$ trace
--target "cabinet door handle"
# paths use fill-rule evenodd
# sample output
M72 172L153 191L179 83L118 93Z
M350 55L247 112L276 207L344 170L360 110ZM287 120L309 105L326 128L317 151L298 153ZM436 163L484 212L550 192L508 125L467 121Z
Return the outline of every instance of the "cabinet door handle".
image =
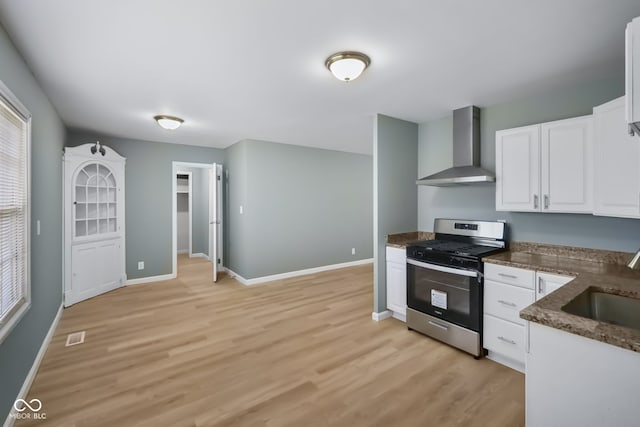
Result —
M507 338L506 338L502 336L498 336L497 338L502 341L509 344L516 345L516 342Z
M502 273L498 273L499 276L505 277L513 279L517 279L517 276L509 274Z
M498 302L504 305L511 307L516 307L518 306L514 303L502 300L498 300Z
M448 327L432 321L428 321L429 324L433 326L437 327L444 330L448 330Z
M549 208L549 195L544 195L544 208L547 209Z
M538 277L538 293L541 294L543 293L542 285L543 281L542 282L542 277Z
M536 194L533 195L534 203L534 209L537 209L538 207L538 195Z

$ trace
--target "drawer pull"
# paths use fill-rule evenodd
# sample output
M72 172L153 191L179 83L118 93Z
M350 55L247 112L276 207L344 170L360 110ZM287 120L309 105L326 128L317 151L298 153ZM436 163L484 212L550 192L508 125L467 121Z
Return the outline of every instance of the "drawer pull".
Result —
M517 279L517 276L509 274L502 273L498 273L498 275L504 277L513 279Z
M504 305L511 307L516 307L518 306L514 303L502 300L498 300L498 302Z
M437 327L444 330L448 330L448 327L432 321L428 321L429 324L433 326Z
M502 336L498 336L497 338L502 341L509 344L516 345L516 342L507 338L506 338Z

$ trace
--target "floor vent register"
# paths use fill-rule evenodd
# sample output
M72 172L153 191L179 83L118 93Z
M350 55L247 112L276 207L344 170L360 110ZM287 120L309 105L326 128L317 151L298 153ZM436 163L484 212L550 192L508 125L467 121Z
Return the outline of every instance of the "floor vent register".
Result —
M66 347L72 346L80 344L83 344L85 339L85 331L80 331L82 332L77 332L69 334L67 337L66 343Z

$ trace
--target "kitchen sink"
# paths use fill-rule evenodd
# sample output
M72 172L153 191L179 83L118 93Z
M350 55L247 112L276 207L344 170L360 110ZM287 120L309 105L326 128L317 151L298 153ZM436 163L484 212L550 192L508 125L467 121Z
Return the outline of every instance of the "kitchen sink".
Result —
M640 330L640 299L636 299L632 298L603 292L590 288L580 294L561 309L568 313L612 324Z

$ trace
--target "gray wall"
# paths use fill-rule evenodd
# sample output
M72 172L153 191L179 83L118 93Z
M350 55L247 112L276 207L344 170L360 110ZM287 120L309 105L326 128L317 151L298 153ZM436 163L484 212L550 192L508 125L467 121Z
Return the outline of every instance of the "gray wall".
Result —
M56 112L4 30L0 26L0 79L32 113L31 209L31 290L32 306L7 338L0 345L0 422L4 421L34 361L36 355L62 301L62 167L61 158L65 137L65 129ZM36 220L41 220L41 234L37 237L34 232Z
M387 234L416 231L418 224L417 215L418 209L416 189L416 181L418 162L418 124L405 121L382 115L377 115L374 121L374 232L374 312L381 312L386 310L386 285L385 240Z
M418 186L418 226L420 230L433 231L433 218L444 217L493 220L504 219L510 224L513 240L577 246L632 252L640 246L640 220L611 218L588 215L496 212L495 207L495 185L441 188ZM541 93L536 96L481 109L481 148L482 166L495 172L495 134L497 130L591 114L593 107L625 94L623 76L616 75L607 78ZM419 124L419 176L423 176L451 166L452 162L451 116L441 119Z
M224 266L241 275L249 271L249 260L246 253L251 244L247 230L246 216L238 214L239 206L244 206L247 196L247 141L241 141L225 149L227 159L224 184L224 212L223 216L224 238Z
M247 140L230 147L227 153L229 196L227 216L229 246L226 255L225 265L247 279L303 269L372 258L372 157L364 155L260 141ZM356 248L356 254L351 256L351 248ZM240 204L245 212L239 215Z
M224 163L225 155L224 150L211 148L154 142L109 137L81 131L70 131L67 140L67 145L74 146L99 140L126 158L125 181L126 196L125 200L126 232L126 270L128 279L168 274L172 272L172 161L203 163ZM137 261L145 261L145 269L141 271L137 270Z

